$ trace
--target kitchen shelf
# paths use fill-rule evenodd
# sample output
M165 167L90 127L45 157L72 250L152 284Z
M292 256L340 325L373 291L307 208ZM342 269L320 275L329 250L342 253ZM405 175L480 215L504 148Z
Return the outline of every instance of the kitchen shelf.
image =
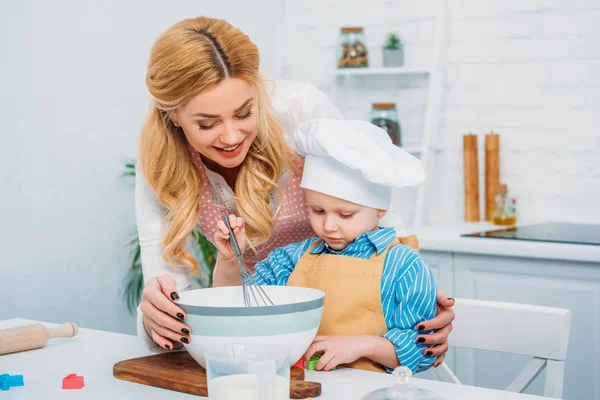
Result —
M351 76L359 75L366 76L389 75L428 75L429 71L425 69L421 69L408 67L381 67L379 68L338 68L334 71L336 76Z
M413 67L374 67L336 68L332 71L336 81L336 86L349 86L358 82L364 90L369 86L365 83L356 81L351 77L412 77L423 78L426 83L426 92L424 124L421 143L416 145L403 146L400 148L421 159L427 178L432 176L437 153L444 151L444 145L440 144L440 124L442 108L442 99L444 91L445 73L447 66L447 50L448 27L450 19L449 6L449 0L437 0L435 26L433 41L432 57L429 66ZM420 184L415 197L415 208L413 222L413 229L417 229L426 218L426 200L432 201L431 194L432 184ZM390 89L402 89L402 86L395 85L390 82Z

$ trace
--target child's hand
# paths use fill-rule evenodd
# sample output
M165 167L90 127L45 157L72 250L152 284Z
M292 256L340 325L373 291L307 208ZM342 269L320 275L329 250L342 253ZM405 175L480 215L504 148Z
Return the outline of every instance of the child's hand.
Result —
M362 335L352 335L346 336L343 335L339 336L317 336L306 352L303 358L307 361L316 353L322 353L321 357L317 363L315 369L328 371L341 364L346 364L351 363L364 356L366 352L365 347L368 341L368 336Z
M214 240L214 244L218 251L218 257L225 261L235 258L235 254L230 238L229 230L222 219L217 222L217 227L215 231ZM241 252L243 253L246 247L245 228L245 224L243 219L232 214L229 217L230 226L233 230Z

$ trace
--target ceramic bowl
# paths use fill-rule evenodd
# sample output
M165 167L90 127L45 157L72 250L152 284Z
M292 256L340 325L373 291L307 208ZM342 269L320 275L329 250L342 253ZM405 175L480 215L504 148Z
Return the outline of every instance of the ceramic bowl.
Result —
M242 286L199 289L180 293L180 300L178 304L187 314L185 322L191 329L190 343L184 345L193 358L202 366L206 368L204 355L207 350L233 343L246 344L270 344L289 348L291 366L301 358L316 336L323 315L324 292L309 288L285 286L262 286L275 306L245 307L243 301Z

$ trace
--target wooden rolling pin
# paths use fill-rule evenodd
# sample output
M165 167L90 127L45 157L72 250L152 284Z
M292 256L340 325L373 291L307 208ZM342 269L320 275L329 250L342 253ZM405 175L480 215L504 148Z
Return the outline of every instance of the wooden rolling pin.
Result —
M65 323L59 326L52 328L47 328L40 322L35 324L27 325L18 327L0 330L0 355L5 354L41 348L46 344L49 339L60 337L72 337L76 335L78 331L77 325L73 323Z

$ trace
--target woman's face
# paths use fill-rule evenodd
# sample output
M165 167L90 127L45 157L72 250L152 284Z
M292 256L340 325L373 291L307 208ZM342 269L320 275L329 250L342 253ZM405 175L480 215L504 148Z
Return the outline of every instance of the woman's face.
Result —
M212 161L225 168L234 168L240 165L245 158L252 143L256 137L258 131L257 98L256 92L252 85L243 80L232 78L227 78L215 88L198 95L193 98L173 115L172 120L180 125L188 141L203 157Z

